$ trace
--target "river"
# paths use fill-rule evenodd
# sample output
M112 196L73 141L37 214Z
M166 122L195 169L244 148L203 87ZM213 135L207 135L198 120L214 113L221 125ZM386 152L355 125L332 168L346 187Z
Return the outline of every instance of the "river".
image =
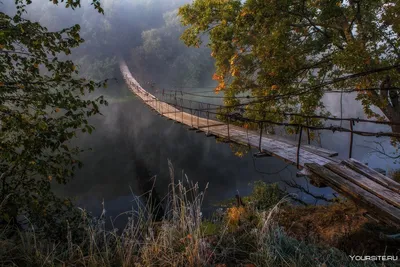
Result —
M287 192L297 194L297 197L308 203L314 203L315 199L301 192L297 189L287 187L283 181L293 181L307 188L314 194L323 194L328 198L332 197L332 190L328 188L316 188L309 184L306 179L296 177L296 167L288 165L280 159L269 157L256 159L252 157L254 150L241 157L235 155L229 144L216 142L215 138L208 138L202 133L196 133L179 124L159 116L137 99L134 98L126 101L113 102L107 107L102 108L103 116L99 116L91 121L96 128L92 135L85 135L79 138L78 143L81 147L93 149L82 154L83 168L76 173L76 177L65 186L56 189L59 194L66 196L73 197L78 205L97 215L101 212L103 199L107 216L113 217L130 210L135 206L133 201L135 196L143 194L151 183L149 178L156 176L156 191L162 197L167 193L168 185L171 181L168 166L168 158L172 163L175 170L175 180L185 180L184 172L191 182L198 182L201 190L208 186L203 207L205 212L211 212L214 208L213 204L233 197L238 192L242 195L250 194L251 188L249 184L255 181L260 180L270 183L278 182ZM348 152L348 135L335 133L324 133L321 137L321 143L323 147L337 151L344 159ZM372 163L373 167L385 167L386 161L382 161L374 156L369 155L366 147L362 146L363 141L356 136L353 156L357 159Z

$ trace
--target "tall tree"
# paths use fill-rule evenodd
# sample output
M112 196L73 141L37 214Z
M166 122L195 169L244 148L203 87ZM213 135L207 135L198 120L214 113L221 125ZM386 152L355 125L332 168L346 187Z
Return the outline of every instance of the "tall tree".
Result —
M267 118L271 120L280 121L288 119L282 116L264 114L263 111L282 112L294 111L304 114L324 113L324 107L321 99L327 89L357 89L357 99L361 101L365 112L370 117L400 123L400 106L399 102L400 68L395 68L400 62L400 5L398 0L358 0L342 1L320 0L316 1L306 0L249 0L245 1L233 0L196 0L191 4L181 7L179 11L183 25L188 26L181 39L189 46L198 46L202 41L201 36L205 33L209 34L209 45L215 58L217 71L213 78L220 82L216 90L225 90L226 105L234 105L240 103L237 94L250 91L253 97L257 100L247 106L247 115L254 118ZM358 78L335 80L347 75L359 73ZM291 117L292 122L303 122L303 118ZM378 107L384 116L373 111L372 106ZM391 126L394 132L400 133L400 126ZM319 123L313 120L312 124ZM373 88L377 90L366 90Z
M82 164L76 158L79 148L70 146L70 141L77 136L78 131L90 132L94 129L87 121L88 117L99 113L99 104L106 104L102 96L92 101L84 98L85 94L105 84L77 77L78 71L72 61L58 59L59 55L71 53L71 49L77 47L84 41L79 34L80 26L76 25L56 32L50 32L38 23L24 19L25 7L33 2L29 0L16 0L16 14L12 17L0 11L0 204L0 222L16 221L18 215L24 215L37 226L45 227L50 230L63 221L56 216L71 209L70 201L64 202L54 196L51 190L51 181L55 180L59 183L66 183L73 175L75 169ZM73 9L80 6L80 0L65 1L65 6ZM94 7L101 13L103 12L98 0L93 0ZM64 1L53 0L54 4Z

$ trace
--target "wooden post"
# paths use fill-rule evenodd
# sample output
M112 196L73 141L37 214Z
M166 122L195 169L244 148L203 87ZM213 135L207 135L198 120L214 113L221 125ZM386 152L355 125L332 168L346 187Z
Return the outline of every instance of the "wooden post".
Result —
M261 147L262 141L263 127L263 123L262 121L259 125L260 129L260 133L259 144L259 152L262 152L262 148Z
M299 169L300 165L299 166L300 150L302 135L302 129L303 129L301 125L300 127L299 138L298 142L297 155L297 169Z
M190 111L191 115L191 126L193 129L193 111L191 105L192 101L189 100Z
M230 116L228 113L228 122L227 126L228 134L228 141L230 141L230 125L229 127L230 121Z
M176 91L175 92L175 106L174 104L175 108L175 121L177 121L177 104Z
M349 158L352 158L352 154L353 140L353 127L354 121L352 120L350 120L350 131L351 129L350 137L350 141L349 154Z
M199 124L200 110L200 103L198 103L198 110L197 123L197 127L199 130Z
M184 105L183 101L184 101L182 97L181 102L182 116L182 125L183 123L183 117L184 109Z
M209 132L209 110L207 110L207 135Z
M207 130L209 134L209 107L211 105L207 104L207 128L208 130Z
M306 120L307 126L307 131L308 145L310 145L310 138L309 123L309 119L307 116Z

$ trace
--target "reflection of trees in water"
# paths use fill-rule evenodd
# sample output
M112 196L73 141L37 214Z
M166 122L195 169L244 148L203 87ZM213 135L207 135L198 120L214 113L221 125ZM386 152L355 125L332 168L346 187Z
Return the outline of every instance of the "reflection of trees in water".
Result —
M119 112L117 120L117 124L119 131L119 139L124 141L125 145L129 152L129 157L134 165L135 167L135 180L137 184L137 189L138 195L143 196L148 204L150 209L156 211L154 220L160 220L163 215L163 210L161 205L161 201L155 186L155 175L151 173L151 172L144 158L143 159L144 153L138 153L135 140L136 140L135 136L132 132L132 125L131 127L132 118L126 116L124 112ZM155 149L155 159L159 159L157 151L160 151L157 149ZM145 153L148 155L151 153Z

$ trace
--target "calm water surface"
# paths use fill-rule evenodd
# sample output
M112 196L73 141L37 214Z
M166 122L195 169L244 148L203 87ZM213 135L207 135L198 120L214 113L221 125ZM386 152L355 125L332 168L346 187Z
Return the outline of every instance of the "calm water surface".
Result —
M236 156L228 144L216 142L215 138L208 138L202 133L196 133L179 124L174 123L157 115L137 99L111 104L102 111L104 115L93 120L96 130L92 135L86 135L78 140L80 146L94 149L83 154L82 159L85 165L77 174L74 180L64 187L56 189L58 193L75 198L78 205L97 215L101 212L103 199L108 216L114 217L121 213L129 210L134 206L133 195L141 195L147 190L150 178L156 175L156 190L160 196L165 196L170 180L168 165L168 158L172 162L175 169L176 179L183 179L183 171L191 181L199 183L200 189L204 189L207 183L206 197L203 207L206 212L213 209L213 204L234 196L239 191L241 195L247 195L251 190L250 183L260 180L270 183L279 182L281 186L285 188L284 180L291 180L309 188L314 194L324 194L328 197L332 197L332 192L329 188L319 189L308 184L306 178L296 178L296 169L279 159L271 157L258 159L254 159L251 152L240 158ZM323 147L339 151L341 156L346 157L348 150L348 136L342 134L336 135L333 139L331 133L326 133L320 138ZM355 158L377 164L380 160L369 156L368 149L363 147L364 142L356 137L354 153ZM299 192L295 189L286 187L288 192L297 193L299 198L307 202L315 202L312 198Z

